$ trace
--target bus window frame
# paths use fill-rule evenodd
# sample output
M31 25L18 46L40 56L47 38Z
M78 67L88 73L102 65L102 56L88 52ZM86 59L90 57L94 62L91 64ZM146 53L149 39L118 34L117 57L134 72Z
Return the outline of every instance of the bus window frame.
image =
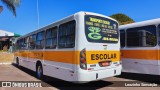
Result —
M29 50L35 50L36 48L36 43L37 33L33 33L35 34L29 35L28 46ZM32 37L35 36L35 40L34 44L35 42L34 47L34 49L31 49L30 47L30 43L34 43L32 42L30 41L30 37Z
M160 45L160 24L158 24L157 27L157 43L159 47Z
M75 19L66 22L59 25L58 28L57 34L58 34L57 40L58 39L58 42L57 43L58 45L57 45L58 49L68 49L68 48L75 48L75 43L77 42L75 40L76 40L76 27L77 27L77 23ZM74 44L73 47L66 47L66 45L64 47L61 47L59 46L59 42L60 42L60 37L62 37L62 36L59 35L60 27L61 27L61 25L64 25L68 23L74 22L74 24L75 26L74 26L75 28L74 28ZM65 35L63 37L65 37L65 38L70 35L66 35L66 32L65 32ZM66 44L66 41L65 41L65 44ZM65 40L66 40L66 39Z
M24 37L22 38L21 38L18 40L19 42L18 48L19 46L18 50L28 50L28 37ZM26 45L25 46L25 44L26 44Z
M136 27L128 28L124 31L126 31L126 47L131 48L137 48L150 47L156 47L158 43L157 40L157 26L153 24L149 25L148 25ZM154 26L155 28L156 35L155 33L156 37L156 44L153 46L128 46L128 43L127 45L128 42L127 43L128 40L127 34L128 35L127 31L129 30L130 31L129 29L139 28L146 27L148 26Z
M28 36L24 38L24 44L26 44L25 49L26 50L30 49L28 47L28 41L29 37Z
M54 27L49 27L51 28L46 29L45 34L45 44L44 48L47 49L56 49L58 45L57 46L58 42L58 26L52 26ZM53 41L54 37L56 39L56 43L55 47L49 48L46 47L47 39L51 39L52 41L52 47L53 45ZM53 31L56 31L56 36L53 36L49 38L47 38L47 33L50 29L51 30L53 35Z
M37 31L36 38L36 44L35 48L38 49L44 49L45 45L45 32L46 34L45 30L43 30L38 32ZM43 32L44 33L43 38L43 40L39 40L38 39L38 34ZM37 48L38 46L37 45L37 41L38 41L42 42L43 41L43 47L41 48ZM40 44L40 46L41 46L41 45Z
M126 40L127 42L126 37L126 30L125 29L121 29L120 31L119 29L120 37L120 44L121 48L127 47L126 46ZM125 32L124 33L124 46L121 45L121 31Z

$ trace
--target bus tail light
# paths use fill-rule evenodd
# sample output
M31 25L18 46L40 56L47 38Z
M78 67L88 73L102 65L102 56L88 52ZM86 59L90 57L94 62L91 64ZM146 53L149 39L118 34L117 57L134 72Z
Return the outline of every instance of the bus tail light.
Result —
M120 62L122 60L123 56L123 52L120 52Z
M87 70L86 55L86 50L84 48L81 52L80 50L80 68L86 70Z

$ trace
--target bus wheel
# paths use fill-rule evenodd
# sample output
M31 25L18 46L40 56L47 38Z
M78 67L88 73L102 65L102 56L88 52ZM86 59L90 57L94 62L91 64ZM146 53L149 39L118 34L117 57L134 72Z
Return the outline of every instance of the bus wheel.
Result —
M36 77L41 80L43 79L43 69L41 64L38 64L36 68Z

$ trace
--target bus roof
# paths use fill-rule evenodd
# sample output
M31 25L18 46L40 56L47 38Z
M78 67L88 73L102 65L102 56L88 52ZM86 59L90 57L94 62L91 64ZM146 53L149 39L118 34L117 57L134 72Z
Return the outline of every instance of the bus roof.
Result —
M76 15L84 15L84 14L88 15L86 14L90 15L94 15L98 16L105 17L114 21L118 23L118 21L112 18L101 14L90 12L89 12L82 11L78 12L67 17L61 19L50 24L38 29L23 36L19 37L20 38L26 37L26 36L34 34L34 33L42 31L57 25L63 23L69 19L70 18L74 17Z
M155 19L144 21L134 23L123 25L120 26L119 29L120 30L124 29L137 27L149 25L155 25L160 24L160 18L156 18L158 19Z

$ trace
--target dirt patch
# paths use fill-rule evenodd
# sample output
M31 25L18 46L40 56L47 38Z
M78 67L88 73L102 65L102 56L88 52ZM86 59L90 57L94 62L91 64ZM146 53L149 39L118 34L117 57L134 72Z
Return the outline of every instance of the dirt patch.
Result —
M13 53L1 52L0 53L0 63L8 63L13 62L14 56L14 54Z

